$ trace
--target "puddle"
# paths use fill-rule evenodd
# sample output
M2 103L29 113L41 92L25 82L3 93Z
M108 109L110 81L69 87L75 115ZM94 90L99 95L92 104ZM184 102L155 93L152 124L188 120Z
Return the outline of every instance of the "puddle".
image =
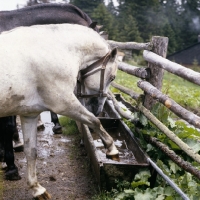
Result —
M63 138L61 138L60 141L64 143L72 142L71 141L71 140Z
M64 144L71 141L71 140L65 138L60 135L54 135L52 129L54 125L51 121L51 116L49 111L45 111L40 114L41 121L43 122L45 127L44 131L39 131L37 134L37 145L38 159L46 159L50 156L57 154L64 151L63 148L62 144ZM18 117L18 127L20 140L23 141L23 135L21 129L20 120ZM57 137L58 145L53 145L55 142L55 137ZM21 159L23 160L19 160L19 162L24 163L25 161L25 159Z

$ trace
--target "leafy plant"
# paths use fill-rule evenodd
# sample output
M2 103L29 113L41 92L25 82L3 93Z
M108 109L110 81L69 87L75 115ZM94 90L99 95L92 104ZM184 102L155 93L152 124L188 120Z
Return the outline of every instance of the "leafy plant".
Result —
M78 132L78 129L75 121L67 117L63 116L61 116L60 118L59 116L59 120L61 127L62 125L63 134L70 135L74 134Z
M200 185L200 181L189 173L186 172L179 167L173 162L167 158L166 158L165 154L160 151L151 145L143 141L141 136L140 138L141 144L151 158L156 161L158 166L162 169L164 173L168 176L188 195L190 199L200 199L199 189ZM184 122L180 120L176 121L173 120L170 115L171 115L170 111L167 108L160 104L155 104L151 112L164 124L171 130L181 139L196 152L200 152L200 135L198 130L191 126L189 126ZM158 138L162 142L168 145L181 157L185 160L192 162L191 158L187 156L184 152L181 151L179 147L170 140L153 124L149 121L144 125L144 120L140 117L138 118L143 126L140 132ZM179 196L174 190L169 196L164 198L163 194L158 198L169 199L179 199ZM161 186L164 188L168 187L161 177L159 177L156 184L157 186ZM193 164L200 168L199 164L193 161Z

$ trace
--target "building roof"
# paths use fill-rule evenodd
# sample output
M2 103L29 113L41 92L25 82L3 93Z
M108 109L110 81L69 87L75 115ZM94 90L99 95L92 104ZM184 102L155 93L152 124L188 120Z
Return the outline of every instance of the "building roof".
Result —
M184 65L191 65L195 62L194 61L198 62L198 65L200 65L200 42L197 43L192 45L182 50L176 52L168 56L167 55L167 60L168 59L174 62Z

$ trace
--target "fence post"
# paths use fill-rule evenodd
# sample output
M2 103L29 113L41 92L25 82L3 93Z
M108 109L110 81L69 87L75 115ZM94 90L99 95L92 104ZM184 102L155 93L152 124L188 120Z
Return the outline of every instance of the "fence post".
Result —
M163 89L162 88L162 83L164 72L164 70L153 64L149 63L148 64L148 68L149 68L151 73L150 74L150 78L146 80L149 82L155 87L159 90ZM153 36L151 41L153 48L152 47L152 52L153 52L165 58L166 58L167 51L168 45L168 37ZM148 109L151 110L152 107L155 102L155 101L149 94L145 94L144 102L144 106Z

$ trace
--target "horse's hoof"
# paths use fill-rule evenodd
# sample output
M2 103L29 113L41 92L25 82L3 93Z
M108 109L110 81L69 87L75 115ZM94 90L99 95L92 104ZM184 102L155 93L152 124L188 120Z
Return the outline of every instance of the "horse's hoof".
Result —
M8 170L8 168L5 173L5 179L8 180L12 181L16 181L21 179L21 177L18 172L18 169L16 168L12 169Z
M41 125L37 125L37 131L44 131L45 127L44 124L39 124Z
M53 130L54 134L62 134L62 126L58 125L54 126L52 130Z
M120 161L119 154L115 155L110 155L106 154L106 156L107 158L112 160L120 162L118 161Z
M46 200L51 199L51 195L49 193L45 192L44 193L34 198L34 200Z
M119 152L116 148L116 150L108 151L106 153L106 157L113 160L117 161L121 160L119 158Z
M23 152L24 148L24 144L21 142L16 142L18 143L14 143L13 148L15 151L16 152Z

